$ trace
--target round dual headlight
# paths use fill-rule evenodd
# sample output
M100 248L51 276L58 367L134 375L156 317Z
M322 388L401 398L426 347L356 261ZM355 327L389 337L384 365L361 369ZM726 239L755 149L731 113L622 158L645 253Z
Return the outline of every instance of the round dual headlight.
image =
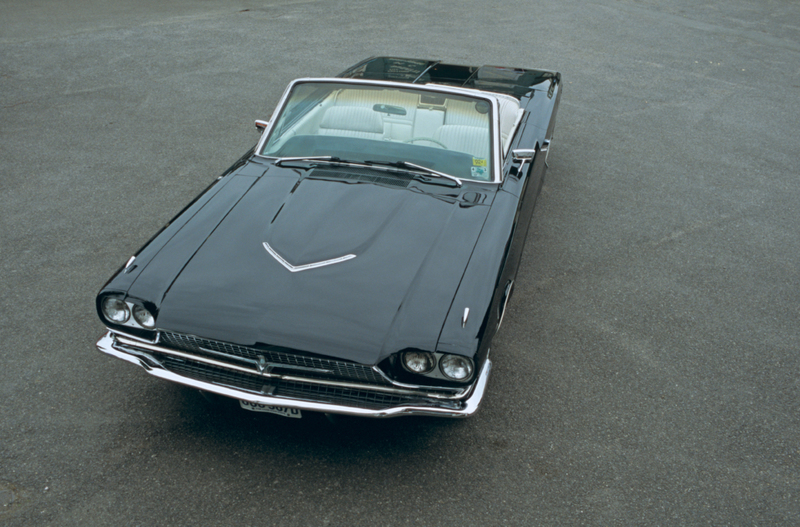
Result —
M457 381L463 381L471 377L473 370L473 364L471 359L457 355L446 355L440 360L439 367L441 372L448 378Z
M111 322L122 324L128 321L130 317L130 311L126 303L121 299L113 297L108 297L102 301L102 310L105 317Z
M155 320L152 314L148 310L138 304L133 307L133 316L136 321L142 326L147 329L151 329L155 327Z
M410 372L418 374L422 374L430 372L435 366L435 358L432 353L417 351L410 351L404 353L402 358L404 367Z

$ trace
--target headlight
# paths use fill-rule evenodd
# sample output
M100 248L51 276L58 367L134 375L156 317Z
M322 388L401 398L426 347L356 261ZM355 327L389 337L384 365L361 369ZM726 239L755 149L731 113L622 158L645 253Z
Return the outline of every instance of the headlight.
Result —
M472 375L473 369L473 364L471 359L457 355L445 355L440 361L439 366L441 371L447 378L458 381L462 381L467 379Z
M130 311L125 302L118 298L112 297L108 297L102 301L102 310L105 317L111 322L122 324L128 321L130 317Z
M429 372L435 367L435 357L431 353L419 351L410 351L403 354L403 364L407 370L413 373L422 374Z
M133 316L136 321L142 326L147 329L151 329L155 327L155 321L153 316L148 310L143 307L139 305L134 305L133 310Z

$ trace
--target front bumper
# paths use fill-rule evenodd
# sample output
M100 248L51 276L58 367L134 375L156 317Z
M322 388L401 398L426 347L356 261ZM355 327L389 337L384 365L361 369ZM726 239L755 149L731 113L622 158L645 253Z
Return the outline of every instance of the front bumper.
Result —
M101 352L140 366L150 374L163 379L224 396L269 406L280 406L318 412L381 418L414 415L446 417L468 417L476 412L484 395L492 361L486 358L475 382L469 387L454 394L447 395L428 387L416 386L391 387L349 382L332 382L313 378L253 372L215 360L205 359L153 343L107 331L96 344ZM259 391L258 386L265 383L292 386L297 396L275 395L266 385ZM216 372L219 380L215 381L207 375L207 371ZM332 402L330 394L335 390L339 396L336 402ZM196 366L205 367L206 373L198 375Z

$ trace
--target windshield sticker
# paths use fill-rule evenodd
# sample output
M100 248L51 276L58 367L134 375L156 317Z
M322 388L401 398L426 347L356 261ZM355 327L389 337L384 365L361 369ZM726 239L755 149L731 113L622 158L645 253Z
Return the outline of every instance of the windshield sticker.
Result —
M487 161L486 159L478 158L473 157L473 165L475 166L482 167L486 167L487 165Z
M478 179L487 179L487 168L483 166L472 166L471 169L471 174L473 178Z

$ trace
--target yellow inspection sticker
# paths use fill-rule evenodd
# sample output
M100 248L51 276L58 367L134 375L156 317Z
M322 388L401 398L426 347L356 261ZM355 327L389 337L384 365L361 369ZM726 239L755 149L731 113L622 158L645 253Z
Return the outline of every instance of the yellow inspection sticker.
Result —
M486 167L487 165L487 160L485 159L477 158L473 157L473 166L479 166Z

